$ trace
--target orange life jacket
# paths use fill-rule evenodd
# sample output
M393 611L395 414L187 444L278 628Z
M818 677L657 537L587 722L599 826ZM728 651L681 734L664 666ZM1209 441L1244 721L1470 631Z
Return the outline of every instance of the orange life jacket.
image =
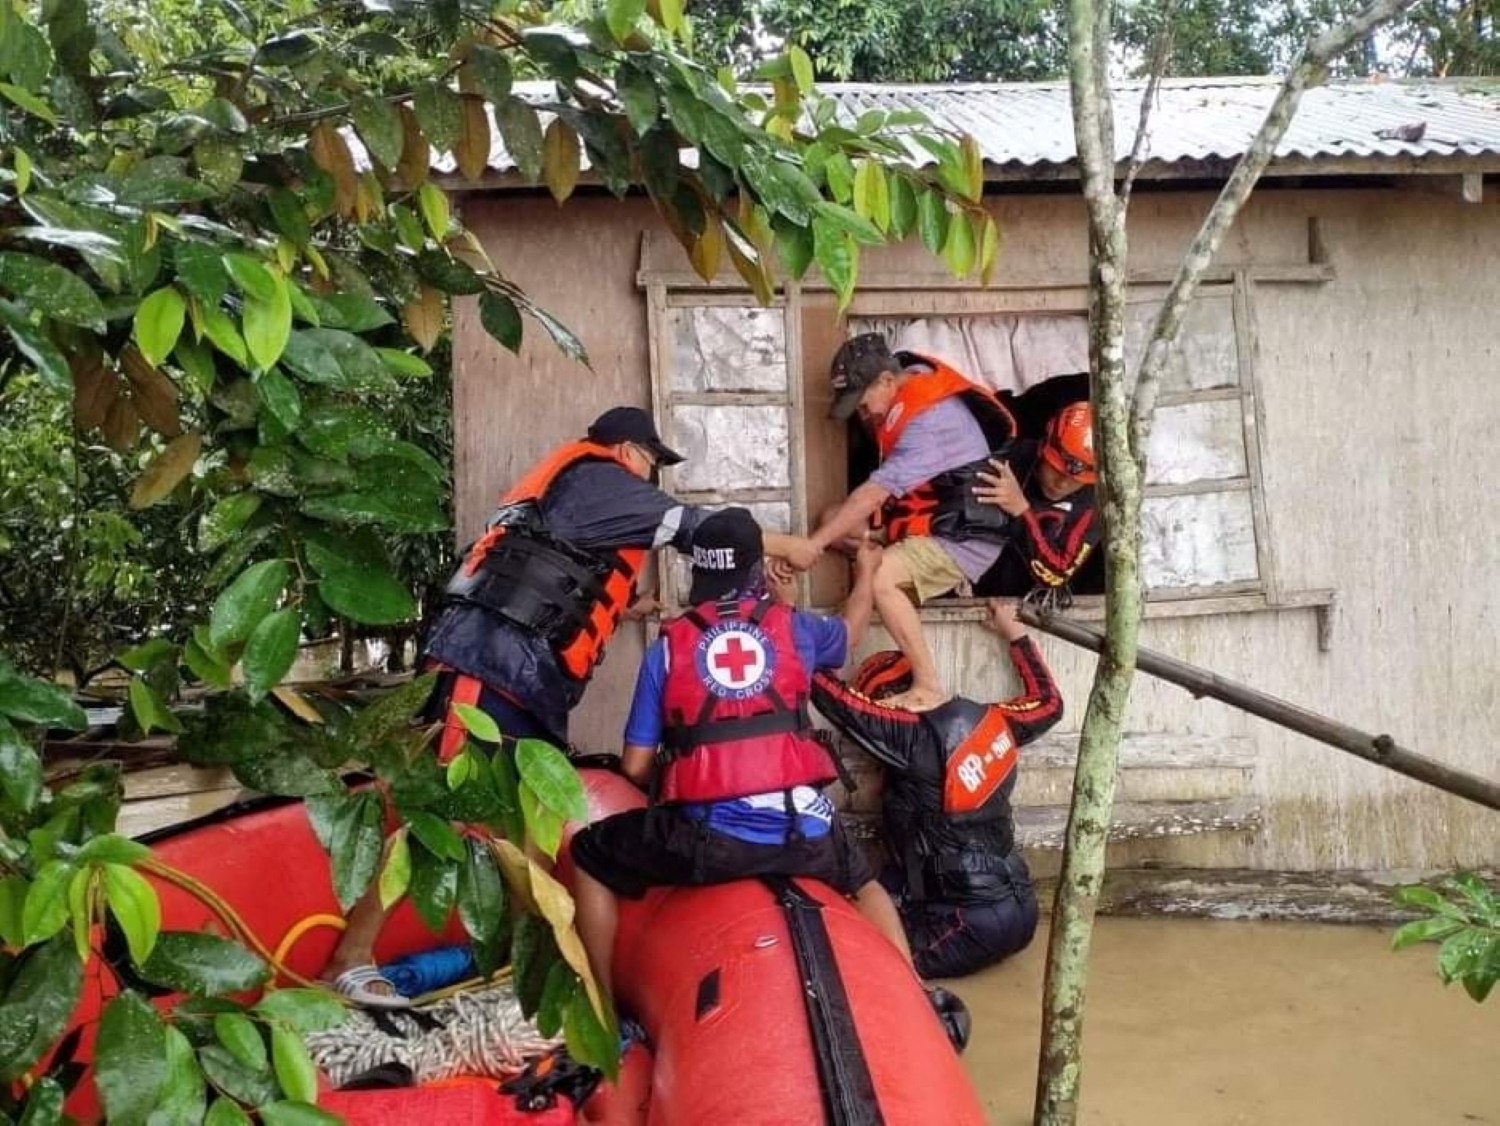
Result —
M899 354L904 363L921 362L934 370L910 375L901 385L875 434L882 460L889 455L911 421L930 408L955 396L960 397L978 422L992 451L1001 449L1016 437L1017 427L1013 415L992 391L976 384L936 358L905 352ZM880 517L889 543L894 543L909 536L944 535L950 538L991 538L987 535L974 536L963 517L964 490L972 486L974 474L984 464L980 462L954 469L887 502Z
M611 448L586 441L565 444L527 472L504 496L488 530L475 543L448 588L450 597L472 602L549 641L562 670L576 682L586 681L603 658L604 650L631 601L648 553L644 548L583 549L552 536L542 520L540 504L555 481L565 471L585 461L609 461L626 466Z

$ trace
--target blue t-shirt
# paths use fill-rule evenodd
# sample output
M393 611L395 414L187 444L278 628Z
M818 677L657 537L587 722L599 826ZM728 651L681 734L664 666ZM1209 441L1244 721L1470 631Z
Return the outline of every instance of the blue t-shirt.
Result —
M786 839L788 828L785 793L779 791L712 803L686 803L680 807L686 816L706 822L711 829L753 844L780 844ZM663 703L668 667L668 651L665 639L659 639L648 648L640 670L623 741L631 746L660 747L664 729ZM841 667L847 658L848 636L845 620L797 610L793 615L794 642L803 666L809 675L816 669ZM812 787L800 786L790 791L802 836L812 838L829 833L834 811L827 797Z

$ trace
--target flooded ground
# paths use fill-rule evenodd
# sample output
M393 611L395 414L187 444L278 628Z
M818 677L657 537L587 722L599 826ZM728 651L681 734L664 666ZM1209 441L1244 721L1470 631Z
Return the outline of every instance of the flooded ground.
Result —
M1439 1126L1443 1124L1500 1124L1500 996L1476 1006L1458 986L1444 989L1434 976L1434 946L1393 955L1380 929L1313 925L1107 918L1099 921L1089 995L1082 1122L1094 1126L1205 1126L1358 1124L1364 1126ZM1017 960L955 984L974 1015L974 1034L965 1059L994 1126L1029 1125L1035 1076L1045 932Z

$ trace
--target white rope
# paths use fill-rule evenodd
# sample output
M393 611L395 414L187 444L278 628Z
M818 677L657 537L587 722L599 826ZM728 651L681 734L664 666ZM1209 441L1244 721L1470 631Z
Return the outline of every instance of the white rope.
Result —
M357 1009L339 1028L309 1034L305 1040L314 1061L338 1087L367 1071L397 1062L410 1068L417 1082L429 1082L466 1074L508 1079L523 1070L528 1061L544 1054L562 1041L541 1036L533 1022L523 1016L511 984L505 982L492 987L462 992L419 1009L441 1026L430 1031L401 1010L382 1014L407 1035L397 1038L382 1031L371 1016Z

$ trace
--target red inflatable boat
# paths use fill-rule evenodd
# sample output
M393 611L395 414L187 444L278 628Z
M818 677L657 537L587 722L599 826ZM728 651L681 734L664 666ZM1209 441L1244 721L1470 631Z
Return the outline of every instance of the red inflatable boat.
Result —
M420 1123L424 1126L780 1126L827 1123L831 1126L981 1126L984 1116L956 1054L919 985L894 948L827 887L808 881L775 888L748 881L714 888L665 890L623 906L616 955L616 996L645 1028L652 1050L632 1046L617 1084L605 1084L576 1112L565 1100L548 1111L522 1111L494 1079L475 1077L392 1090L322 1092L319 1105L355 1124ZM274 950L299 926L305 932L283 956L290 970L313 977L327 960L338 934L332 927L307 927L310 917L338 914L327 863L300 802L268 802L232 809L152 837L161 860L209 886ZM381 962L438 942L407 904L394 913L376 949ZM164 884L161 890L164 929L223 931L216 917L197 899ZM591 769L584 772L593 817L641 804L640 793L616 775ZM92 965L75 1022L86 1027L81 1059L89 1057L91 1028L114 990L111 976ZM93 1088L85 1085L67 1107L82 1122L98 1120ZM462 941L456 922L442 941ZM572 875L565 855L559 874Z

